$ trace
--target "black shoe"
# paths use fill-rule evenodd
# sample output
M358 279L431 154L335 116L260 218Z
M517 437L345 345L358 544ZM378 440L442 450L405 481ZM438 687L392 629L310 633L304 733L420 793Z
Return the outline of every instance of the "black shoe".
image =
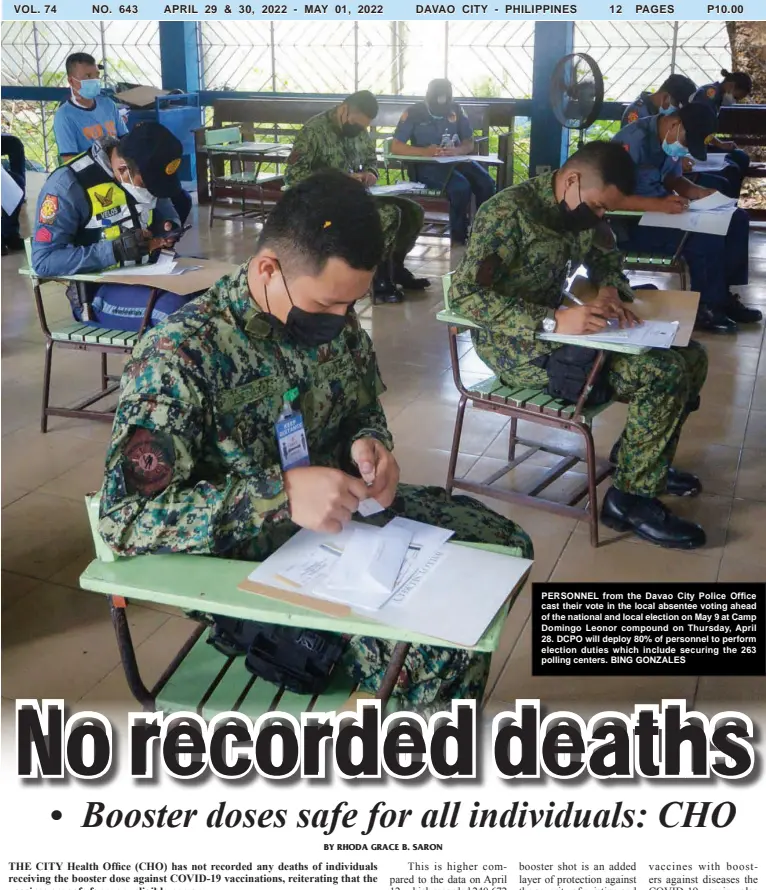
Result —
M5 242L6 241L3 241L1 247L1 254L3 257L9 254L9 250Z
M702 306L698 311L695 323L695 329L715 333L736 333L737 329L737 323L733 320L722 310L710 310Z
M373 302L392 303L400 303L404 300L401 290L394 282L387 278L375 279L373 290Z
M619 532L631 532L649 542L665 548L678 549L694 549L704 546L706 539L705 532L699 525L676 516L658 499L621 492L614 487L610 487L603 501L601 512L601 520L604 525Z
M16 251L23 251L25 248L24 239L19 235L12 235L5 239L5 245L9 251L13 252Z
M406 268L403 264L399 264L395 267L394 274L394 282L405 290L424 290L430 286L430 280L426 278L416 278L411 271Z
M702 484L700 480L696 475L669 467L667 475L665 493L673 496L684 497L695 496L702 492Z
M667 474L665 494L682 497L689 496L695 496L702 492L702 484L698 477L694 474L678 470L670 467ZM618 439L613 446L609 456L609 460L612 465L616 467L618 461L621 439Z
M748 307L742 304L737 294L731 294L725 308L725 315L737 323L746 324L754 324L762 321L763 315L761 311L753 308Z

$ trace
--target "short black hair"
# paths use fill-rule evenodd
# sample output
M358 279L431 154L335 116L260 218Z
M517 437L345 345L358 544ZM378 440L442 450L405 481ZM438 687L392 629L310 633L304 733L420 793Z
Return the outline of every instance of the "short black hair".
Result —
M66 73L68 76L72 75L74 69L78 64L95 65L97 60L91 55L83 52L79 52L68 55L65 63Z
M339 171L329 170L316 173L287 190L266 220L258 241L257 248L271 247L278 252L283 266L303 269L314 275L321 273L330 258L335 257L343 260L355 270L372 270L380 263L384 248L382 227L375 202L360 182Z
M728 81L734 84L735 89L739 90L747 96L752 92L752 79L750 75L744 72L729 72L724 68L720 72L724 82Z
M371 120L377 116L379 108L377 99L370 91L362 90L354 93L350 95L344 100L343 104L347 105L351 111L355 111L360 113Z
M683 75L676 74L672 74L661 85L658 92L665 92L669 94L675 106L680 107L688 103L695 92L697 88L695 83L689 78Z
M589 167L598 172L605 186L613 185L624 195L631 195L635 193L637 176L637 166L622 144L614 142L593 141L578 149L568 160L562 169L566 169L576 165Z

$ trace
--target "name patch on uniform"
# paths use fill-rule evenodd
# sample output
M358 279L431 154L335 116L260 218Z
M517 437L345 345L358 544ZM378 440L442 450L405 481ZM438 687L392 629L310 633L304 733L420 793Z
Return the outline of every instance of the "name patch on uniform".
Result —
M46 195L41 205L39 213L39 223L49 223L55 220L59 207L58 197L54 195Z
M228 413L247 404L257 401L277 393L279 389L278 380L272 377L263 377L249 383L222 394L221 399L221 408Z

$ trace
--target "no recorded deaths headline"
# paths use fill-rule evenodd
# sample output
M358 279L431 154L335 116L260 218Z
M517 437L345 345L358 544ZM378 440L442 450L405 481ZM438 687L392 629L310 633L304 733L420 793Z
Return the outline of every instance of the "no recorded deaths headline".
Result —
M222 713L208 722L195 713L135 713L128 715L127 751L131 777L140 780L155 780L161 771L175 779L190 780L209 774L230 781L256 775L268 780L338 776L344 779L412 779L427 775L436 779L478 779L478 721L475 701L458 701L427 720L409 711L382 716L379 701L359 701L356 712L292 715L272 711L254 722L239 712ZM755 769L754 724L746 714L729 710L710 717L686 709L685 701L667 700L660 705L637 705L631 714L604 710L586 721L572 711L542 714L539 700L517 700L514 709L496 714L491 725L492 764L496 776L505 779L572 779L586 774L595 779L743 779ZM77 712L67 718L63 700L16 701L16 768L19 777L32 780L99 779L111 773L117 762L114 731L108 719L95 712Z

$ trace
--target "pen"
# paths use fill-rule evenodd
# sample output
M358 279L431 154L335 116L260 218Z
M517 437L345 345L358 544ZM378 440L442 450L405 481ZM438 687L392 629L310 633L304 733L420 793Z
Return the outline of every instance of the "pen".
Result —
M561 295L571 300L576 304L580 306L585 306L586 304L568 290L563 290ZM619 325L617 319L612 318L607 320L607 327L615 327Z

